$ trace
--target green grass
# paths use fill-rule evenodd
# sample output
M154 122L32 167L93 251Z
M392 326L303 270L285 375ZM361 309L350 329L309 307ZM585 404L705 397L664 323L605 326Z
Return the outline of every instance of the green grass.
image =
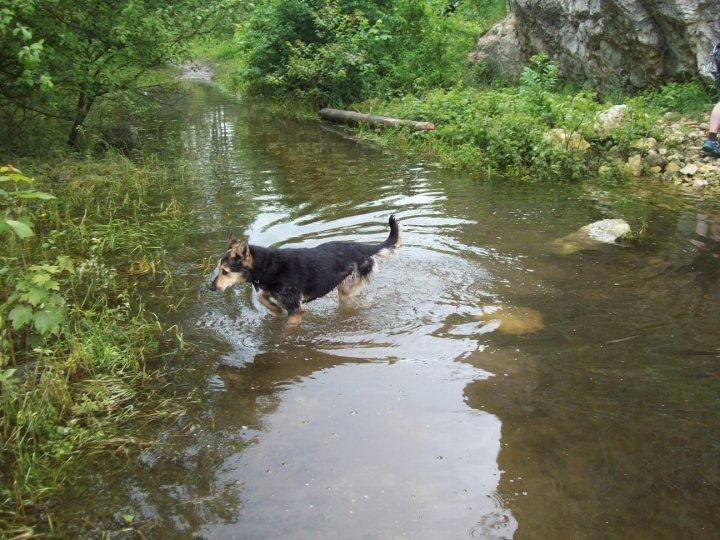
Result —
M651 111L670 112L693 117L700 115L704 117L708 115L713 103L717 102L720 97L717 91L705 81L692 81L688 82L671 82L657 89L649 90L634 97L631 101L637 106Z
M0 277L1 302L6 302L17 282L27 275L33 265L62 263L54 276L64 303L63 322L58 332L43 337L26 328L15 329L9 324L7 310L1 309L0 337L4 346L0 350L0 444L2 468L0 487L0 537L52 531L52 515L44 512L39 523L37 515L50 496L57 494L77 464L133 447L144 423L181 412L181 406L163 389L162 374L149 366L162 350L162 344L175 338L145 307L141 288L173 287L166 261L167 239L180 236L188 221L178 200L180 190L191 189L192 176L182 168L169 171L150 158L137 163L113 154L99 159L62 159L41 166L25 162L24 172L37 177L39 189L54 194L58 199L34 204L31 209L37 235L23 241L3 239L7 246L2 255L2 266L7 269Z
M638 152L632 148L632 142L644 137L663 138L663 115L671 111L675 117L686 116L701 118L710 110L714 99L711 90L702 82L674 83L634 96L616 96L604 99L592 92L560 87L558 81L546 59L536 59L531 67L527 68L520 83L514 86L476 86L461 84L452 89L436 89L417 95L407 95L394 99L374 99L355 104L352 108L361 112L415 120L432 121L438 128L431 132L414 132L406 128L379 130L365 127L359 129L361 135L382 144L402 149L442 163L449 167L475 171L486 177L502 176L525 180L577 181L597 176L600 165L612 176L619 178L623 176L619 160ZM617 103L629 104L629 112L620 126L610 133L602 133L597 124L597 115ZM549 131L558 129L574 137L580 137L590 145L585 152L546 138Z

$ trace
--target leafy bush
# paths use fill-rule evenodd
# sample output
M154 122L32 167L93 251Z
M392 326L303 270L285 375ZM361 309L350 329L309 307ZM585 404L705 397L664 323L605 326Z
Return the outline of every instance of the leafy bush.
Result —
M183 56L190 40L223 25L223 14L237 6L237 0L176 0L172 3L138 0L97 1L93 0L11 0L2 2L0 10L0 112L8 113L0 122L24 120L37 114L65 122L68 128L68 144L75 148L79 146L85 120L92 109L99 101L115 95L119 91L139 91L147 82L147 73Z
M599 128L598 115L612 106L613 102L604 102L593 92L560 87L556 66L543 54L530 59L517 86L473 88L459 84L453 89L436 89L423 93L389 100L372 99L353 105L358 111L433 122L438 128L431 132L412 132L406 129L387 129L379 132L365 127L363 132L366 137L416 151L453 167L477 170L490 177L499 175L528 180L574 181L597 176L600 164L608 165L614 176L621 176L623 168L618 160L637 152L633 142L645 137L662 138L660 118L672 105L687 111L692 103L707 102L702 85L697 83L670 84L657 91L625 99L627 107L623 121L609 132Z
M249 19L239 32L238 37L243 57L243 67L238 76L248 92L267 95L293 93L321 103L341 104L374 96L388 96L453 84L466 68L466 56L481 28L465 19L442 16L445 2L405 0L394 2L323 0L270 0L260 3L251 13Z
M657 90L648 91L638 98L638 103L641 103L644 107L666 111L685 113L692 113L707 110L709 105L715 98L712 86L700 81L694 81L685 83L673 82L664 85Z
M581 137L592 139L595 135L594 118L603 107L594 94L586 92L573 93L558 91L557 68L544 55L533 58L523 74L521 84L515 87L477 89L458 86L450 90L437 89L426 93L420 98L411 96L389 101L370 100L358 105L357 109L393 116L426 120L436 123L436 131L411 133L404 130L389 130L382 133L366 132L369 136L415 148L436 158L451 166L482 171L486 176L505 175L530 180L550 179L555 180L579 180L598 164L592 152L584 152L571 148L569 144L561 144L545 135L552 129L560 129L568 138Z
M520 86L524 94L530 94L532 93L541 94L545 92L551 92L557 89L558 81L558 65L550 61L548 56L544 53L533 56L530 59L529 65L524 68L520 78Z

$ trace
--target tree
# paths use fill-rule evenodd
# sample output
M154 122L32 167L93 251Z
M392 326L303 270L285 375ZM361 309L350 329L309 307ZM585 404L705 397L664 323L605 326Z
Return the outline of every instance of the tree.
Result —
M182 56L193 38L211 32L240 0L42 0L0 0L0 99L7 105L69 121L68 145L78 147L81 129L93 105L100 99L121 91L138 90L143 87L143 78L150 71Z

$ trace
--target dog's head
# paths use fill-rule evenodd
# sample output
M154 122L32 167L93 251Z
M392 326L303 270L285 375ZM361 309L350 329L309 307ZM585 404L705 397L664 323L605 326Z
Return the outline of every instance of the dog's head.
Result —
M244 283L250 281L250 272L252 268L252 257L249 244L246 239L238 240L231 234L228 243L228 249L226 253L219 261L216 274L210 285L211 291L223 291L233 286L238 283Z

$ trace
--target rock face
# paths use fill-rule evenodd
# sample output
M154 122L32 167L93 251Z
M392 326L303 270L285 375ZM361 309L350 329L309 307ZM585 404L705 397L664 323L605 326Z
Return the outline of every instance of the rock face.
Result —
M640 88L678 78L696 75L707 62L712 47L720 38L720 3L715 0L508 0L508 15L479 40L471 61L484 61L493 70L510 77L519 75L524 61L534 54L544 52L557 62L563 77L582 82L588 81L598 88L623 87L627 89Z
M512 13L508 13L508 15L497 23L478 39L475 50L468 58L471 63L483 62L491 68L493 75L512 80L517 78L527 58L519 45L520 38L517 32L517 21Z

